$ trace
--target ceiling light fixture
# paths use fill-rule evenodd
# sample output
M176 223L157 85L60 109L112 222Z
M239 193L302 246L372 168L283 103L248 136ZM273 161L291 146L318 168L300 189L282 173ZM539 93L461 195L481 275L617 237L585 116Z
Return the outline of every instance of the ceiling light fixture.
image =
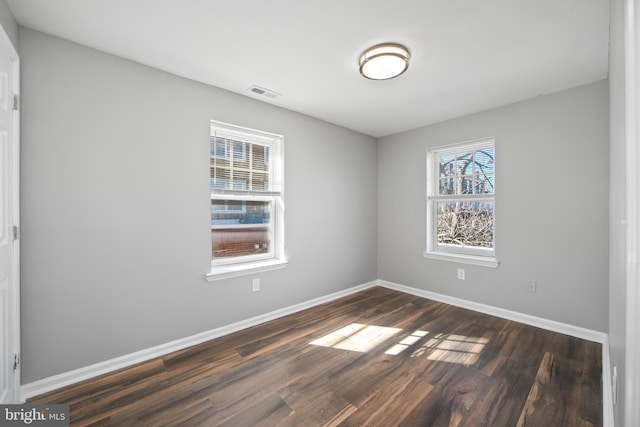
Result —
M374 46L368 49L360 56L359 63L359 71L366 78L374 80L384 80L393 78L398 76L405 72L408 68L410 55L408 49L402 45L393 43L387 43Z

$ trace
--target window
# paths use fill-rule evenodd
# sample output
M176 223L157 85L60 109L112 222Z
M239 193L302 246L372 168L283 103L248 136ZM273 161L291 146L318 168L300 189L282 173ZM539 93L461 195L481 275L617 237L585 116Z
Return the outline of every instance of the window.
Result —
M283 136L239 127L211 120L210 153L211 240L212 272L207 276L211 281L278 267L285 265L283 245Z
M499 266L495 256L495 143L493 137L476 141L431 149L427 153L427 249L424 253L424 257L495 267Z
M232 158L238 161L246 161L246 150L247 144L244 143L223 138L216 138L215 142L211 144L210 151L211 158L224 159L228 160Z

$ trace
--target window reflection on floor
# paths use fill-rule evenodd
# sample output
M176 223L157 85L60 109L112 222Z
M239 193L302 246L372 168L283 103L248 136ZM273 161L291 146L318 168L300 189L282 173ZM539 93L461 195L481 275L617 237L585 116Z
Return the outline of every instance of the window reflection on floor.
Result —
M479 337L472 337L463 335L438 333L429 337L429 331L415 330L411 334L392 344L384 353L388 355L398 355L411 348L411 357L425 357L429 360L460 364L470 366L476 363L480 354L488 342L489 338ZM402 328L396 328L353 323L313 341L309 344L313 345L358 352L367 352L388 341L401 332ZM420 345L419 341L428 340Z
M458 363L466 366L470 366L476 363L480 354L489 340L488 338L478 337L470 337L462 335L448 334L437 334L418 349L413 352L412 357L418 357L426 354L429 360L440 361L451 363Z
M400 332L401 328L394 328L371 325L366 325L357 323L353 323L340 329L310 343L310 344L315 345L359 352L366 352L386 341L394 335Z
M423 337L427 335L429 331L416 330L410 335L405 338L398 343L393 346L386 351L385 350L385 354L396 355L400 354L418 341Z

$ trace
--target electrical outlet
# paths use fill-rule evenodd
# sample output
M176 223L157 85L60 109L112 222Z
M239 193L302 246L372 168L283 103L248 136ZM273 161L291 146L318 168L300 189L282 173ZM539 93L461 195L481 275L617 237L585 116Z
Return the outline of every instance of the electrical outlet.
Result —
M536 293L537 289L537 282L534 280L529 280L527 284L527 291L531 293Z
M457 271L457 278L460 280L465 280L465 270L461 268L458 268Z
M252 279L252 290L253 292L257 292L260 291L260 279L258 278L254 278L256 279Z

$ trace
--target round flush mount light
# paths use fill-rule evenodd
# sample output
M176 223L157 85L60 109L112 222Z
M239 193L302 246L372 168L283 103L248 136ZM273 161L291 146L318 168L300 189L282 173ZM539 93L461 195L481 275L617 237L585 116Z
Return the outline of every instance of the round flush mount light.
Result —
M374 46L368 49L360 56L359 63L359 69L361 74L368 79L377 80L384 80L393 78L398 76L405 72L408 68L410 55L408 49L402 45L393 43L386 43Z

